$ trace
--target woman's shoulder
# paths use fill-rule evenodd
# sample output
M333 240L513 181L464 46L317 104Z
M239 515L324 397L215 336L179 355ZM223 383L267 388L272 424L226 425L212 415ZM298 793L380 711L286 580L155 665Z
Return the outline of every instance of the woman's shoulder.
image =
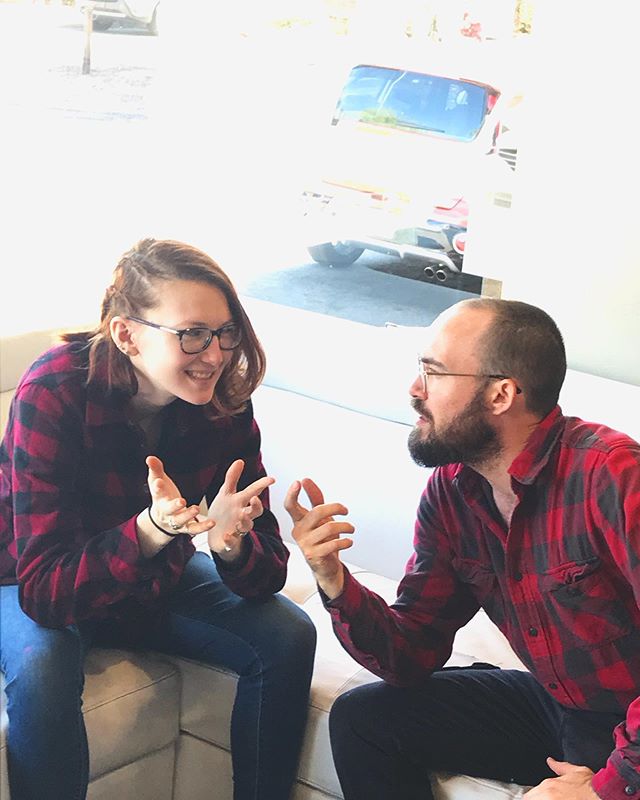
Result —
M38 357L25 372L19 384L18 391L28 385L36 385L55 390L65 384L76 384L83 387L86 383L88 366L88 343L79 340L54 345Z

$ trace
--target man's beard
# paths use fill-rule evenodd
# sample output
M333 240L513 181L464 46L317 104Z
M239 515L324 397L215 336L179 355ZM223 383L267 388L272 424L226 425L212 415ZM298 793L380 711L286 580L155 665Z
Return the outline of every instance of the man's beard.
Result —
M431 426L431 430L426 435L424 427L416 426L409 435L408 442L409 451L414 461L420 466L433 467L456 463L463 463L469 465L479 465L491 460L500 453L502 445L497 433L487 420L487 411L482 393L478 392L467 405L439 434L435 431L433 418L417 397L412 400L412 407L426 419Z

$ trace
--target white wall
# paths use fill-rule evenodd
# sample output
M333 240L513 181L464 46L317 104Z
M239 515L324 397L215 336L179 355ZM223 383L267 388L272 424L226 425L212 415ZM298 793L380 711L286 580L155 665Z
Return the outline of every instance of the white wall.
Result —
M640 9L637 4L618 0L609 3L539 0L534 21L533 57L527 89L527 129L522 141L512 214L487 213L485 226L475 241L471 236L466 270L503 279L503 297L521 299L542 306L555 318L565 337L570 367L640 385L640 284L637 239L640 222L638 195L640 160L638 156L638 64Z

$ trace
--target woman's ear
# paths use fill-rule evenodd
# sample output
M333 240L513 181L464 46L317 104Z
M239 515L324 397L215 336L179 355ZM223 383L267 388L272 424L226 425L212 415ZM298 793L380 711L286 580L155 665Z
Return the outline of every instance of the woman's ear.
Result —
M130 326L131 324L129 320L120 316L114 316L110 322L110 331L111 337L117 348L126 355L130 357L138 354L138 349L135 343L132 330Z

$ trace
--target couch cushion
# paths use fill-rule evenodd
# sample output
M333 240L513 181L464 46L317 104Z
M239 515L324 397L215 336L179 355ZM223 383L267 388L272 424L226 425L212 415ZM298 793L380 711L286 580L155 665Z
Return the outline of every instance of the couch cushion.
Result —
M91 756L90 773L92 779L108 773L151 753L173 745L179 729L180 675L174 664L154 655L125 652L120 650L94 649L86 656L86 680L83 698L84 715ZM0 694L2 705L2 713L0 719L0 758L2 762L2 772L6 772L6 731L8 723L6 713L6 696L3 690Z

